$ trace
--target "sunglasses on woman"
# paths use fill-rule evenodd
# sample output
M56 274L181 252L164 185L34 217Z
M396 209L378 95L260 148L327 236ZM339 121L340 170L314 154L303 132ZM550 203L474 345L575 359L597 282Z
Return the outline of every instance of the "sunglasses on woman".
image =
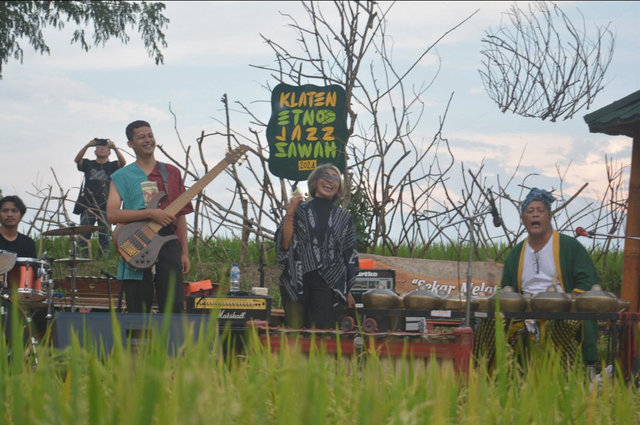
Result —
M319 174L319 178L320 178L327 181L331 181L337 183L341 182L340 181L340 177L335 175L330 175L326 173L321 173L323 174Z

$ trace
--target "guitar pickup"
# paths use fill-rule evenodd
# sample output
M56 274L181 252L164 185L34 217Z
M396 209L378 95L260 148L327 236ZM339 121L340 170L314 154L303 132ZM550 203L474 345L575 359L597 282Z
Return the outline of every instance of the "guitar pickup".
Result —
M138 254L139 250L134 247L130 242L125 242L121 247L121 248L125 253L131 257L136 256L134 255Z

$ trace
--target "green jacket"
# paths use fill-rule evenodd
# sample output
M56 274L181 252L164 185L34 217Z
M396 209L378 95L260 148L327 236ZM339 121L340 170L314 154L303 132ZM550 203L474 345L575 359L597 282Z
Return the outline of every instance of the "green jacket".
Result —
M593 285L599 282L597 271L585 247L574 238L554 231L553 240L554 257L556 265L556 270L560 271L558 278L566 293L574 291L580 293L590 290ZM515 291L522 292L522 278L523 248L527 241L526 239L516 245L505 260L501 286L511 286ZM597 321L584 321L584 341L582 345L583 361L588 362L594 362L598 360L597 347Z

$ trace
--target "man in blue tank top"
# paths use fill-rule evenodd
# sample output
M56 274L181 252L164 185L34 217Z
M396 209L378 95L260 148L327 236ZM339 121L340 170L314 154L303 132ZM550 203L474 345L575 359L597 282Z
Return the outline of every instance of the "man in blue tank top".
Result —
M187 241L188 232L185 215L194 211L190 202L173 217L163 209L181 195L185 190L179 171L176 167L156 161L154 154L156 141L149 123L142 121L135 121L128 125L126 131L128 146L134 150L136 157L135 162L113 173L107 204L107 219L113 223L127 223L150 220L164 227L157 233L163 236L175 234L178 238L167 242L161 248L154 269L138 269L121 259L118 274L125 291L128 312L151 312L154 286L160 312L171 311L178 313L184 310L183 274L187 274L190 269ZM150 200L162 191L167 194L156 208L147 208ZM170 288L174 288L172 305L167 306Z

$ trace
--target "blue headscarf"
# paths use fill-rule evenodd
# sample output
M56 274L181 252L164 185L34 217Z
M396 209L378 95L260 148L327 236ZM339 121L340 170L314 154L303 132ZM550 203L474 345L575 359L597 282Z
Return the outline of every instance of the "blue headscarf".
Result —
M533 188L532 189L521 204L520 208L521 210L521 214L524 214L524 212L530 203L534 201L540 201L545 204L550 213L551 211L551 205L555 200L554 196L550 192L543 189Z

